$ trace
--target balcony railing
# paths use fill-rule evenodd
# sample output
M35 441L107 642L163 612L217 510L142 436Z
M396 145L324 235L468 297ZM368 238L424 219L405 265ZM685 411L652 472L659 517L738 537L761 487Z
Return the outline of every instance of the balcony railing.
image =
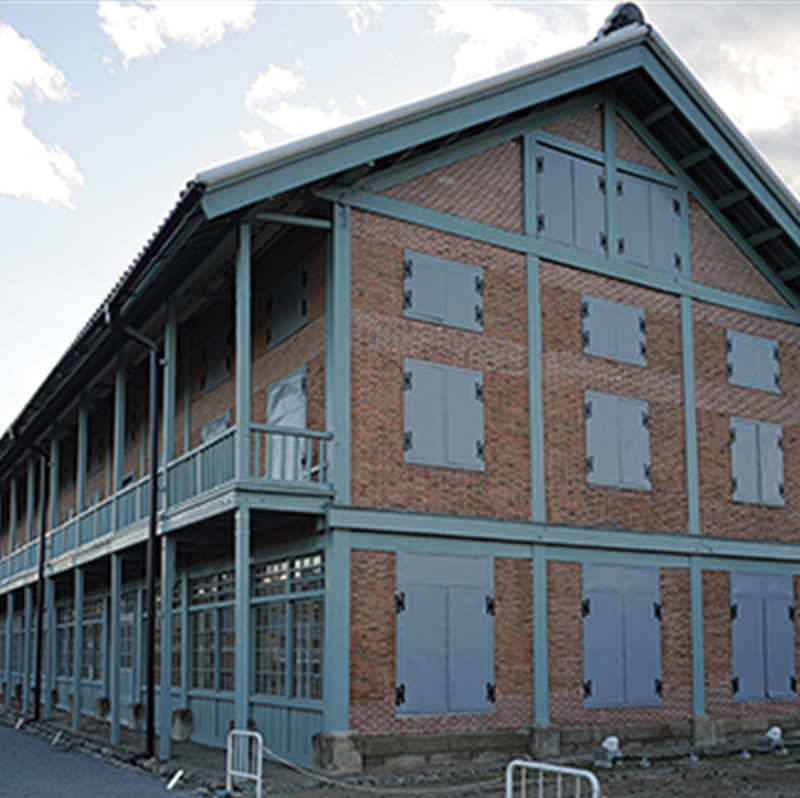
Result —
M307 490L330 490L329 477L332 433L252 424L251 429L251 477L257 484L303 488ZM231 428L222 435L169 462L159 473L159 512L166 511L233 481L235 477L236 428ZM122 530L147 518L149 511L149 477L146 476L79 514L46 535L46 559L53 559L111 533ZM32 541L5 555L0 561L0 581L36 567L39 541Z

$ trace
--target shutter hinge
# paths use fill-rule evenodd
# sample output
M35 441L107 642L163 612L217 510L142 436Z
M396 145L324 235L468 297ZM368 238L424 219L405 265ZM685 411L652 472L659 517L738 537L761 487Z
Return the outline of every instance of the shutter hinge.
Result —
M405 703L406 699L405 694L405 684L400 684L395 686L395 705L399 706Z
M731 362L727 362L726 365L726 376L729 380L733 374L733 365Z
M662 606L659 602L654 602L653 606L654 616L657 620L662 621Z
M795 609L793 605L789 605L788 608L788 614L789 618L793 623L795 619Z
M732 604L730 607L730 618L731 620L735 620L738 616L738 604Z
M589 679L583 682L583 692L584 700L592 696L592 681L593 680Z
M544 156L540 155L536 157L536 172L540 174L545 172L545 161Z
M733 344L732 339L729 332L727 333L726 334L726 350L727 354L732 352Z
M779 352L779 345L775 344L773 348L773 354L774 360L778 363L780 359Z
M796 677L794 675L790 676L790 688L792 692L796 693L797 691L797 681Z
M644 477L647 482L651 482L652 480L651 471L651 467L649 463L643 464L643 469Z
M413 377L411 371L405 371L403 377L403 390L412 390L413 386Z
M617 247L619 255L623 255L625 251L625 242L624 237L620 237L618 240L618 247Z
M783 437L784 436L780 436L777 440L777 445L780 451L783 451L784 448Z
M731 480L732 493L736 495L738 488L738 482L737 478L733 477Z
M585 467L586 473L589 474L593 472L594 468L594 456L588 456L586 460Z
M306 299L302 299L301 304L301 314L300 314L303 318L307 317L307 301Z
M642 335L646 335L646 319L644 316L640 316L642 317L639 317L639 330Z
M475 280L475 293L482 297L484 294L484 290L485 284L483 279L480 275L476 275Z
M681 204L679 200L677 199L673 199L673 211L675 215L680 216L681 214Z
M780 376L777 372L774 376L774 382L776 389L780 389Z
M778 492L782 499L785 498L784 491L784 484L779 482L778 487Z
M590 419L588 418L592 418L592 403L590 402L586 402L584 407L585 413L585 418Z
M649 415L646 411L642 413L641 423L642 427L646 429L649 429Z
M484 445L483 441L478 440L476 443L476 458L480 460L485 460L485 454Z
M476 382L475 385L475 398L477 402L483 403L484 399L484 389L482 383Z
M495 612L495 600L493 596L486 596L485 601L485 610L488 615L494 616Z
M544 212L537 215L537 232L543 232L546 227L545 216Z
M608 251L608 238L606 233L600 230L599 235L599 240L600 248L606 252Z
M404 278L413 278L413 262L411 258L403 260L403 274Z
M591 613L591 602L589 598L587 598L582 601L581 608L581 612L582 618L588 617Z
M606 180L604 175L598 175L598 189L601 193L606 194Z
M738 693L740 688L739 683L739 678L737 677L733 677L732 682L732 690L733 694L734 694Z
M654 678L654 688L656 696L663 697L663 684L661 678Z
M590 314L589 302L587 300L583 300L581 304L581 310L582 318L588 318Z
M404 451L410 451L413 446L412 439L413 431L405 431L403 437Z
M496 687L495 683L486 682L486 700L489 702L494 704L496 701Z
M475 305L475 323L478 325L483 326L484 317L484 313L483 308L479 305Z
M622 181L617 181L617 196L623 196L624 194L624 190Z
M732 427L730 431L729 443L732 444L736 442L736 429Z
M590 345L590 333L587 329L582 332L582 342L584 349Z
M640 354L642 358L646 359L647 353L647 347L645 342L640 342Z
M682 268L682 262L681 255L677 251L674 255L674 266L676 270L680 271Z
M395 594L394 601L395 599L395 610L396 614L398 614L405 611L406 607L405 600L405 592L400 592Z
M413 293L411 289L407 289L409 290L404 291L403 298L403 309L411 309L413 304L413 298L412 300Z

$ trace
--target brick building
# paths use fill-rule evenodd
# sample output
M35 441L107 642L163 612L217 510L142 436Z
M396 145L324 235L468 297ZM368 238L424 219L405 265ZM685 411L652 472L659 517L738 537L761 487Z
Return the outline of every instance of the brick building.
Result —
M193 740L220 745L230 726L260 728L271 749L309 762L312 735L350 747L367 767L393 755L491 748L569 751L615 730L625 742L656 737L689 740L797 721L795 608L800 587L800 207L654 31L633 23L573 52L354 125L199 174L0 442L0 667L5 702L29 710L33 678L39 517L46 527L43 627L44 708L107 715L113 741L124 723L136 723L145 691L145 561L149 474L147 350L124 330L137 329L159 345L158 492L157 718L162 756L168 756L172 712L190 709ZM44 486L34 445L49 455Z

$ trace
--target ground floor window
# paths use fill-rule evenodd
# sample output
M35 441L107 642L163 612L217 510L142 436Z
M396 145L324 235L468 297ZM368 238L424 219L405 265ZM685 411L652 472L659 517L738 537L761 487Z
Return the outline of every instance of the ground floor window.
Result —
M56 630L57 660L57 676L70 678L74 676L74 609L69 606L62 606L57 608L56 616L57 624Z
M201 689L231 691L235 689L235 573L231 570L191 579L189 583L189 605L191 653L191 687Z
M102 598L88 599L84 602L83 631L82 666L82 678L90 680L101 680L103 673L104 649L103 608L104 602Z

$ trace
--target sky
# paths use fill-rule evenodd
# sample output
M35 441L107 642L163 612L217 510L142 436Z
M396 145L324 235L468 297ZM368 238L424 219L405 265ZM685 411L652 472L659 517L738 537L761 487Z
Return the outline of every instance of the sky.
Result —
M198 2L183 1L0 2L0 280L0 433L10 425L172 207L182 189L200 170L435 94L588 43L613 8L615 2L485 2L478 0L431 2L369 0ZM800 195L800 54L795 43L800 25L800 2L671 1L638 3L644 14L789 187Z

